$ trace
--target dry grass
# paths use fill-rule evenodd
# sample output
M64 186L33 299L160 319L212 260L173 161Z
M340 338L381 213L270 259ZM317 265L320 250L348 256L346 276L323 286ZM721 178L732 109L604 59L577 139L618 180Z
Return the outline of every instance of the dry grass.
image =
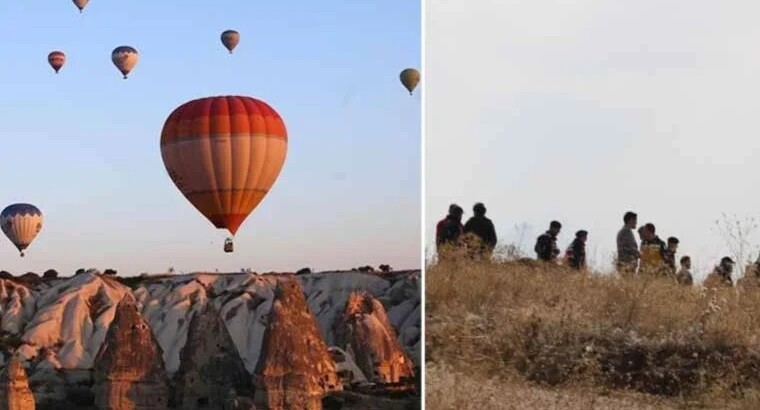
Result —
M734 289L704 290L680 286L666 279L642 278L625 279L584 275L531 262L506 262L495 264L441 264L429 267L426 273L426 353L427 403L434 408L500 408L507 401L518 408L624 408L631 401L633 408L760 408L760 289L753 291ZM606 399L607 394L625 394L625 399ZM535 393L536 386L542 386L543 396ZM548 407L543 400L557 401Z

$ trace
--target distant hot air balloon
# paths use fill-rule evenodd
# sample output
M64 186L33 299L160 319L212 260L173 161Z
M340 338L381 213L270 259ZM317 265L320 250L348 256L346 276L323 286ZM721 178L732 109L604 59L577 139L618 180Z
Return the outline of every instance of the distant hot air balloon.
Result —
M43 216L40 210L33 205L24 203L18 203L7 206L0 214L0 226L5 234L17 248L20 252L20 256L24 257L24 250L30 245L42 228Z
M240 226L266 195L279 175L286 157L287 147L287 133L285 125L278 113L265 102L245 96L218 96L193 100L178 107L167 118L162 131L160 143L162 157L168 174L181 193L217 228L228 230L233 237ZM225 244L225 252L232 252L232 242L229 238Z
M403 70L400 74L400 78L401 82L405 88L409 91L411 96L413 91L418 84L420 80L420 75L419 71L413 68L408 68Z
M221 41L224 46L228 49L230 54L232 54L234 48L238 45L240 40L240 36L238 32L234 30L225 30L221 35Z
M79 10L81 14L83 10L87 4L88 4L89 0L73 0L73 2Z
M112 62L123 75L125 80L130 71L134 68L138 61L139 57L138 51L134 48L130 46L119 46L112 51Z
M48 57L48 61L50 65L55 71L56 75L65 63L66 58L65 54L61 51L54 51L49 53Z

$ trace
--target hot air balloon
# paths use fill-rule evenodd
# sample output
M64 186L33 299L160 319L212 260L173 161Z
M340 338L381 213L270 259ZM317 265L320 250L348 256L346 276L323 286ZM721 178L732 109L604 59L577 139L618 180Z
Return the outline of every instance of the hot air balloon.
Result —
M54 51L48 54L48 61L50 65L55 71L57 75L59 71L65 63L66 58L65 54L61 51Z
M125 80L130 71L134 68L138 61L139 57L138 51L134 48L130 46L119 46L112 51L112 62L123 75Z
M32 242L41 230L43 221L43 216L40 210L36 206L25 203L18 203L7 206L0 214L0 226L5 234L20 252L20 256L24 257L24 251Z
M234 30L225 30L221 35L221 41L224 46L228 49L230 54L232 54L234 48L239 44L240 36L238 32Z
M408 68L403 70L400 74L400 80L404 87L408 90L411 96L413 91L418 84L420 80L420 72L413 68Z
M88 4L89 0L73 0L73 2L79 10L81 14L83 10L87 4Z
M216 228L225 229L234 237L240 226L266 195L279 175L286 157L287 147L287 132L284 122L276 111L263 101L243 96L218 96L192 100L178 107L168 117L163 128L160 141L161 152L164 164L171 179L180 191ZM226 252L232 252L232 238L227 238L224 248Z

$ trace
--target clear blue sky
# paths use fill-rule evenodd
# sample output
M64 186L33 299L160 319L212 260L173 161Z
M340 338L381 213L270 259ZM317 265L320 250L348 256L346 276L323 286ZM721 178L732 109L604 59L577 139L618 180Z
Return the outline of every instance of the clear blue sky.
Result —
M92 0L81 15L69 0L43 2L1 2L4 63L0 67L0 137L2 144L0 207L17 201L36 204L46 216L44 228L23 259L5 236L0 239L0 268L17 274L54 268L65 275L80 267L115 268L123 275L163 271L172 266L181 271L216 269L292 270L307 266L322 270L388 263L397 268L419 267L420 221L420 96L410 97L398 81L399 70L420 65L420 2L407 0L361 1L209 1L119 2ZM289 153L282 172L269 194L238 231L235 254L222 253L223 237L180 193L167 176L160 154L159 139L163 123L173 109L192 98L225 94L248 95L268 101L284 118L289 134ZM141 61L125 81L109 60L112 48L127 44L139 50ZM220 44L219 34L228 27L240 31L242 40L232 56ZM58 76L47 64L47 54L55 49L65 51L68 61Z

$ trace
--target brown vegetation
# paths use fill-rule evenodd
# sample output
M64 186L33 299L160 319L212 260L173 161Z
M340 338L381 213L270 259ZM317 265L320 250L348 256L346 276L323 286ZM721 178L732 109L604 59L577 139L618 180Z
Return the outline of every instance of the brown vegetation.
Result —
M543 391L556 399L576 397L566 403L587 403L577 407L561 405L553 408L606 408L599 400L608 393L632 395L624 399L645 406L684 408L760 408L760 290L732 288L707 290L696 287L684 287L664 278L640 278L622 279L612 275L590 275L529 261L465 264L450 262L429 267L426 273L426 332L427 404L437 408L497 408L484 403L477 405L488 385L504 396L493 403L509 400L519 408L532 408L526 400L524 407L513 400L530 395L509 392L544 387ZM473 383L473 388L440 388L435 385L450 383L452 378ZM616 403L611 408L625 408L626 404Z

